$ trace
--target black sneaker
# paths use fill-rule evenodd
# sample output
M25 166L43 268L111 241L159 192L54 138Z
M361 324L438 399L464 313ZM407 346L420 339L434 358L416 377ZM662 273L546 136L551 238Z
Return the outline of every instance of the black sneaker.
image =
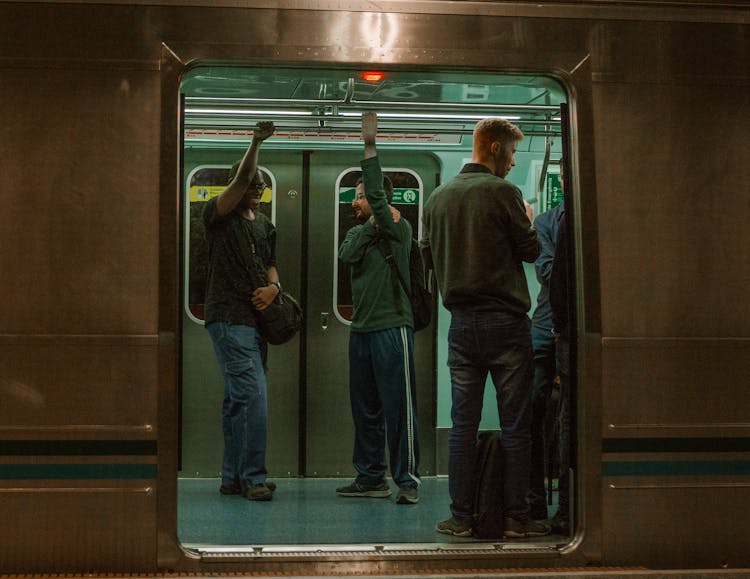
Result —
M407 486L401 486L397 494L396 501L397 504L416 504L419 500L418 491L417 487Z
M246 489L244 495L248 500L257 501L270 501L273 497L273 490L265 483L258 484L254 484Z
M529 519L525 521L519 521L509 517L505 517L504 522L504 536L511 538L519 538L544 536L550 534L550 527L546 524Z
M471 523L460 523L453 517L452 517L444 521L438 523L436 527L437 532L454 536L465 537L472 537Z
M339 496L346 497L384 498L391 496L391 491L386 481L382 481L380 484L372 486L367 485L362 485L356 481L346 486L337 488L336 492Z
M549 522L551 530L554 534L567 535L570 529L570 523L568 515L564 514L559 509L554 516Z
M531 519L536 520L548 520L548 513L546 505L533 505L530 509L529 515Z
M540 494L530 490L527 495L527 503L529 506L529 516L535 520L546 520L548 517L547 498L545 494Z

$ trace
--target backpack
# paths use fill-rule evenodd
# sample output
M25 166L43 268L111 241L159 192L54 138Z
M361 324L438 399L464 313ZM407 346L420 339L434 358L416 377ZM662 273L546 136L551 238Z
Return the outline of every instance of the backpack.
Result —
M430 324L432 316L433 302L432 295L427 286L425 280L424 264L422 259L417 240L412 238L409 256L410 291L400 270L394 260L390 243L386 238L382 237L378 246L386 261L391 266L405 293L409 296L413 317L414 331L422 330Z
M479 435L477 445L476 480L474 504L474 522L472 526L472 533L474 537L481 539L502 539L504 531L503 507L504 483L504 455L501 439L501 433L497 431L484 431Z

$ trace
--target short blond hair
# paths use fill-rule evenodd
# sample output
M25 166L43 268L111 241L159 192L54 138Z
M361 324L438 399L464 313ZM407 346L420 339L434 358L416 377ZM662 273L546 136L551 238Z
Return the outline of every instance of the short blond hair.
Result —
M497 117L490 117L480 120L476 125L473 133L474 145L475 149L479 147L483 150L487 149L493 142L500 141L504 146L522 140L524 136L521 130L506 119Z

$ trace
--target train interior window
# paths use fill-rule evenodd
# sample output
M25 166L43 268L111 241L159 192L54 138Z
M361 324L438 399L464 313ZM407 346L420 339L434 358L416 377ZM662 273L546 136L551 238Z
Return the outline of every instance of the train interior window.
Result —
M227 185L231 167L222 165L207 165L194 168L187 177L185 192L185 229L186 233L185 254L185 287L184 303L186 315L195 322L200 323L204 321L204 306L208 268L208 250L202 216L205 205L209 200L221 194ZM262 194L259 210L274 222L275 220L273 198L273 175L263 166L259 167L267 186Z
M336 488L352 481L356 473L351 461L354 436L349 399L348 344L352 306L349 274L337 258L337 249L355 220L351 205L363 155L361 116L364 111L378 111L378 158L394 185L394 203L419 236L423 205L437 186L454 177L471 158L473 129L479 119L490 116L506 117L525 133L507 179L517 185L537 216L562 201L559 165L563 152L561 107L569 98L557 80L547 76L458 71L392 69L373 75L356 68L275 68L201 65L187 71L182 78L181 91L184 97L183 196L184 249L182 333L180 474L178 484L178 534L185 546L202 551L226 545L239 552L249 548L288 549L296 545L347 545L420 544L420 549L465 539L435 533L435 524L448 516L448 436L451 426L451 392L447 361L447 337L450 315L441 305L430 327L414 334L414 348L420 453L420 498L418 506L396 506L394 496L380 501L352 501L336 495ZM304 329L287 344L269 347L266 364L268 402L266 469L276 488L270 505L220 493L224 434L222 423L224 383L204 320L206 249L201 214L206 201L224 191L229 167L243 156L258 121L274 121L275 133L261 145L259 161L268 185L260 208L275 223L277 265L282 286L298 298L305 313ZM499 429L494 389L488 380L480 429ZM544 460L549 516L554 515L557 500L555 462L548 451ZM540 287L533 264L524 264L534 314ZM569 540L559 534L525 541L548 546Z

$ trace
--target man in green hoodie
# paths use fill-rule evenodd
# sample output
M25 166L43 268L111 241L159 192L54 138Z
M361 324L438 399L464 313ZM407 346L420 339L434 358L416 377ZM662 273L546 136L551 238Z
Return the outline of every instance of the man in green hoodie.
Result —
M452 517L437 524L437 532L459 536L471 536L473 521L478 429L481 418L485 383L489 373L495 388L504 455L504 530L506 537L529 537L549 534L549 527L530 519L525 498L529 489L532 345L528 313L531 303L522 262L534 263L540 252L540 243L531 222L530 210L517 187L504 179L515 162L516 145L524 137L520 130L504 118L488 118L480 121L474 129L472 161L464 166L458 175L435 190L425 205L421 245L427 269L434 269L444 305L452 313L448 337L448 364L451 376L452 426L449 441L449 487Z
M349 344L350 403L355 427L353 462L358 474L352 484L335 489L339 496L382 498L392 495L385 478L386 466L384 447L386 435L392 476L399 489L396 500L397 504L413 504L418 502L418 488L421 482L418 473L419 454L413 350L413 320L409 297L405 293L386 258L389 252L405 278L409 280L409 257L412 239L412 227L389 202L393 190L389 180L383 176L376 150L377 117L375 113L364 113L362 120L362 131L365 147L365 159L361 161L362 182L358 183L353 207L360 224L349 230L339 250L339 258L350 267L353 302L353 313Z

